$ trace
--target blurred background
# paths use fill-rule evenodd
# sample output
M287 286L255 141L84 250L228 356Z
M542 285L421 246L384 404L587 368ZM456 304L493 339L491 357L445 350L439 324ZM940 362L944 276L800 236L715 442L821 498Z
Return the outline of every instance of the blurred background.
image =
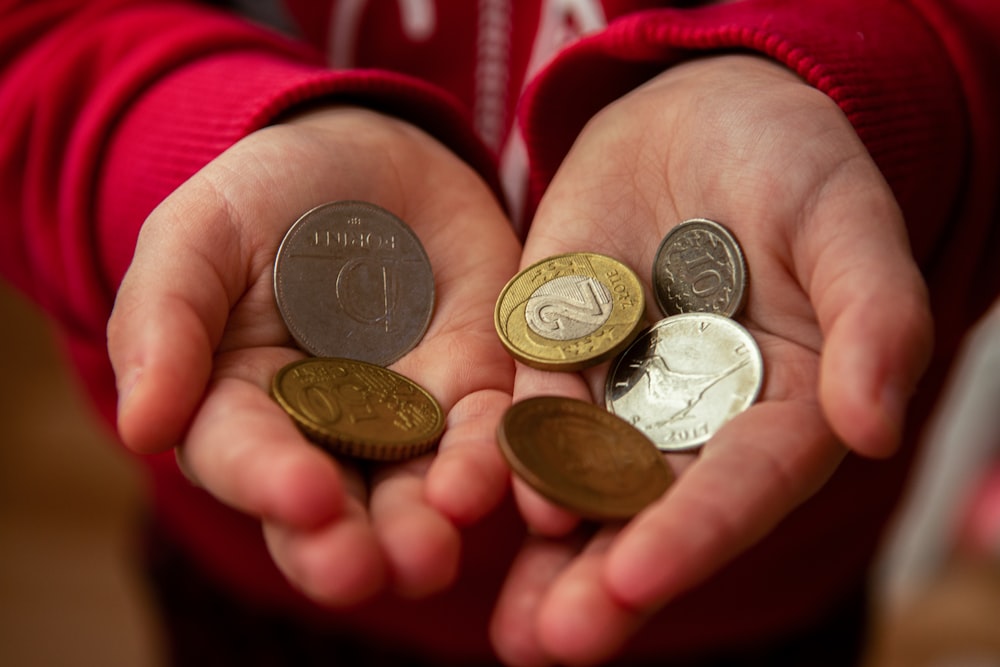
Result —
M0 667L160 667L163 663L158 622L138 566L139 543L136 530L145 502L140 475L90 411L72 376L67 372L43 316L5 286L0 285L0 582ZM1000 313L995 313L956 368L954 384L930 432L927 452L878 567L878 597L867 667L1000 667Z
M93 414L73 376L69 374L43 316L6 285L0 284L0 553L0 664L9 667L152 667L161 665L156 619L138 565L140 545L136 527L142 516L145 501L138 471Z

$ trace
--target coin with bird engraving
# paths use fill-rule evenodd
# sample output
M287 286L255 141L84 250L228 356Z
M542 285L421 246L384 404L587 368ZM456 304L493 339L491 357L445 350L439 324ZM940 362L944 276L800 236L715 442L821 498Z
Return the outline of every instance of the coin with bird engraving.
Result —
M652 277L654 297L664 316L690 312L710 312L733 317L741 310L746 298L747 274L745 259L741 247L731 232L721 224L707 219L692 219L683 222L669 231L660 244L654 259Z
M527 365L546 370L576 371L612 358L633 340L641 328L645 306L643 288L636 274L626 265L613 258L595 253L569 253L551 257L527 267L512 278L500 293L495 310L495 327L502 342L510 354Z
M647 437L621 419L594 404L566 397L538 396L515 403L506 412L498 429L499 445L512 470L543 496L585 518L597 520L615 520L628 519L662 496L674 480L674 475L663 455Z
M290 363L280 369L273 378L271 392L274 398L309 439L335 454L376 461L399 461L417 456L433 449L444 431L444 415L441 406L429 392L405 376L380 366L349 359L312 357Z
M415 233L407 224L388 211L370 203L358 201L338 201L319 206L302 215L289 229L279 247L274 266L274 291L279 311L293 338L303 350L315 356L351 358L384 366L396 361L420 341L428 328L435 302L435 282L429 258Z
M727 421L746 409L756 400L763 384L763 360L759 347L751 334L733 319L712 313L687 313L664 318L642 333L612 364L605 384L605 404L608 409L647 435L663 451L683 451L701 446Z

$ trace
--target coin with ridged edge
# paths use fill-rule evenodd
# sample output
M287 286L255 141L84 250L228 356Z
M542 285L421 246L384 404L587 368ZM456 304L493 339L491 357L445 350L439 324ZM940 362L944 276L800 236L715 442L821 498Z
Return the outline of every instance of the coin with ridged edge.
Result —
M335 454L376 461L399 461L415 457L433 449L444 431L444 413L438 401L417 383L394 371L369 363L340 358L308 358L287 364L274 375L271 391L272 396L310 440Z
M594 404L566 397L538 396L515 403L505 413L498 428L498 440L500 448L513 471L539 493L553 502L585 518L601 521L622 520L630 518L663 495L675 478L663 455L645 435L621 419Z
M743 252L734 235L725 226L711 220L697 218L684 221L669 231L661 242L654 259L652 273L653 293L661 312L666 316L692 312L708 312L733 317L742 309L746 298L747 270Z
M495 326L501 341L512 356L527 365L545 370L576 371L612 358L628 345L640 331L644 315L645 301L642 285L634 272L620 261L602 254L581 252L557 255L531 265L514 276L501 291L495 307Z
M386 366L400 358L421 340L429 325L435 302L435 283L430 261L417 236L407 224L388 211L371 203L359 201L338 201L319 206L305 213L288 230L278 249L274 266L274 292L279 311L291 334L301 349L315 356L350 358Z

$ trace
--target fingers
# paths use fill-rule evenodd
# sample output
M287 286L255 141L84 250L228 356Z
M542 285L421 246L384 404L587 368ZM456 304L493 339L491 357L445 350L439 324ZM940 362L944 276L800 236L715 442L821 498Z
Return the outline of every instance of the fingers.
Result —
M446 430L427 475L425 492L427 501L459 526L469 525L480 519L500 503L508 487L509 471L496 444L496 426L511 402L510 393L498 391L482 391L462 399L449 411Z
M191 246L187 235L165 232L185 227L190 221L172 207L166 206L155 212L141 235L132 265L120 288L108 326L108 349L117 380L119 395L119 430L124 443L137 452L148 453L166 450L179 442L201 397L211 372L211 355L220 337L231 305L229 285L225 284L216 263L209 261L200 248ZM221 244L222 263L236 263L228 244Z
M594 665L615 655L650 615L683 591L689 590L770 531L777 522L825 482L845 453L824 425L817 406L796 405L791 401L772 401L755 406L721 430L663 498L620 529L614 525L603 528L582 551L579 541L534 539L527 544L511 570L493 620L491 634L498 652L507 663L525 667L548 664Z
M263 521L265 538L274 561L292 584L310 597L327 605L342 606L363 601L382 589L390 575L377 531L369 515L367 483L360 471L337 463L328 453L306 441L288 417L264 390L274 370L300 355L290 349L242 351L218 355L215 377L177 455L184 472L225 504Z
M817 406L809 401L790 400L761 402L726 425L705 446L698 459L662 498L628 524L609 552L604 581L612 596L631 609L651 611L685 590L690 589L769 532L787 514L824 484L842 459L844 451L826 427Z
M837 313L835 322L827 336L820 380L819 394L831 426L842 440L860 454L876 457L890 456L899 445L907 403L928 361L931 344L931 323L925 305L910 295L900 297L889 307L872 295L863 302L856 302Z
M808 245L814 264L808 288L825 338L818 392L827 418L837 435L854 450L867 456L886 456L894 452L899 442L906 404L927 364L932 346L933 326L924 284L910 253L902 222L887 188L868 189L855 185L849 194L840 195L833 186L833 192L808 227L814 231ZM868 182L881 183L876 174Z
M272 521L264 521L264 537L274 562L289 581L306 595L320 603L336 607L345 607L365 601L382 590L388 575L382 554L363 503L352 497L346 505L344 514L339 519L311 529L304 529Z
M262 390L273 371L296 352L288 350L272 350L271 359L263 359L261 350L230 353L219 357L217 373L179 452L180 462L191 478L233 508L262 519L272 557L289 580L309 596L325 604L338 606L360 602L390 584L401 596L420 597L440 590L452 582L458 569L460 542L457 528L423 499L423 480L427 458L398 465L373 466L372 478L305 440L287 416ZM251 353L256 357L252 364L243 359Z
M583 549L584 533L565 540L554 541L541 538L530 538L513 564L491 621L491 638L498 654L506 664L518 667L538 667L551 664L584 665L602 664L620 650L622 644L641 624L645 615L613 598L602 577L607 552L618 530L618 526L608 526L592 537Z
M429 456L404 465L387 467L374 477L370 511L374 529L378 537L390 574L390 581L396 593L408 598L419 598L442 590L452 583L458 571L460 551L460 536L454 524L424 500L424 476Z
M508 571L505 583L496 605L490 625L491 641L504 664L520 667L533 667L552 664L552 660L541 643L536 624L539 610L551 585L578 555L586 540L587 535L580 535L562 540L555 541L537 537L528 538Z
M198 483L223 502L245 513L302 528L313 528L329 522L343 514L348 487L330 455L306 441L290 419L265 391L274 370L298 354L290 350L277 349L267 358L246 364L247 352L220 355L217 377L212 383L178 453L183 469Z

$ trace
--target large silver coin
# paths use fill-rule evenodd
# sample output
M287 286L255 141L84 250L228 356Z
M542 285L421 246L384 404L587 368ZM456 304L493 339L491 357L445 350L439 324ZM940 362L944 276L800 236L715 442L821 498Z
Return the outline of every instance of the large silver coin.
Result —
M727 421L747 408L756 400L763 382L763 360L758 346L750 333L733 319L711 313L689 313L664 318L642 333L613 363L606 381L605 400L607 409L644 432L662 451L681 451L701 446Z
M414 347L422 338L429 324L435 301L435 284L430 262L417 236L404 222L384 209L366 202L342 201L322 205L307 212L292 225L278 249L274 269L274 288L278 308L291 334L301 348L314 356L347 358L384 366L392 363Z
M739 312L745 301L747 275L745 260L741 248L733 235L721 224L705 219L690 219L671 229L661 243L654 259L652 275L654 296L664 316L690 312L711 312L732 317Z

